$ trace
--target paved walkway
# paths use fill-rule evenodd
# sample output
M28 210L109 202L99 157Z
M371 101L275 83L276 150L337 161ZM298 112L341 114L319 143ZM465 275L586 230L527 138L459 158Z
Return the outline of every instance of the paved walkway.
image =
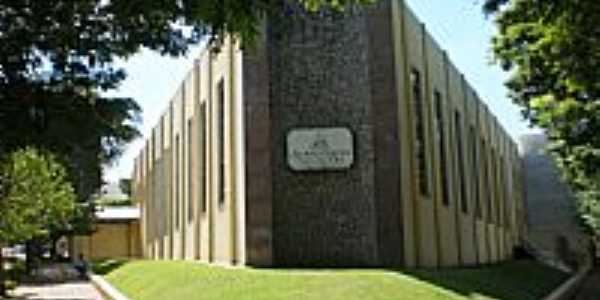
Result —
M10 293L19 299L26 300L102 300L104 299L98 291L93 286L90 282L84 281L80 281L76 282L72 282L55 284L31 285L24 285L20 286L14 291Z
M600 268L597 268L591 272L585 280L580 289L577 295L573 300L600 300Z

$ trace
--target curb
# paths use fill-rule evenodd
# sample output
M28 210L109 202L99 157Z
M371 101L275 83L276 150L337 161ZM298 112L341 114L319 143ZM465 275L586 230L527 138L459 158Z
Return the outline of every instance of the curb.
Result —
M94 287L108 300L131 300L124 295L119 291L115 288L102 277L91 273L88 275Z
M573 298L577 292L586 277L592 269L591 263L587 265L581 269L570 278L562 284L547 296L541 300L568 300Z

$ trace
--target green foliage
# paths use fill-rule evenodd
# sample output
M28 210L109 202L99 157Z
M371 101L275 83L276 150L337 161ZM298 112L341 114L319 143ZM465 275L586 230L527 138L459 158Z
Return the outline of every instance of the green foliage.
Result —
M102 197L94 201L97 206L131 206L133 203L130 198L118 198Z
M488 0L485 7L488 11L496 14L498 33L493 39L493 50L496 60L504 69L513 72L507 84L512 100L522 108L523 115L533 125L541 127L546 131L551 142L550 150L563 172L564 176L577 194L583 221L598 233L598 205L600 189L600 107L600 32L597 21L600 17L600 2L595 0L564 1L560 0L543 1L529 0Z
M121 178L119 181L119 187L123 193L131 197L132 191L131 179L127 178Z
M102 183L102 165L111 163L122 154L127 143L139 136L140 108L133 98L121 97L109 97L103 92L113 90L126 78L126 71L114 65L115 59L126 59L146 47L164 55L177 56L186 55L190 45L199 43L205 36L218 43L226 31L248 43L253 41L262 19L269 14L291 13L289 7L302 5L311 10L327 7L342 9L345 5L373 2L373 0L274 0L241 1L237 0L115 0L109 1L87 0L66 1L62 0L26 1L0 0L0 157L29 145L54 153L67 170L79 201L88 201ZM74 230L89 228L93 209L81 209L73 223Z
M29 1L0 0L0 157L27 145L53 152L66 168L80 201L87 201L101 184L101 169L103 164L110 163L121 155L127 143L139 136L140 108L133 98L121 97L107 97L103 92L113 90L126 78L126 71L115 66L115 59L126 59L146 47L164 55L177 56L186 55L190 45L199 43L205 36L217 42L227 31L247 43L252 41L263 18L271 13L291 13L286 7L302 5L313 11L323 7L342 8L346 5L370 2L374 0L262 0L250 1L228 0L114 0L110 1L88 0L65 1L61 0Z
M0 195L0 212L2 216L0 220L0 244L6 244L22 242L35 237L47 234L47 229L51 227L66 226L75 209L75 195L71 186L67 180L65 169L50 154L43 154L33 149L30 148L13 152L0 167L0 171L2 191Z
M21 282L24 276L26 276L27 272L25 264L25 262L21 260L17 259L16 259L10 262L10 268L8 268L6 276L7 279L13 282Z

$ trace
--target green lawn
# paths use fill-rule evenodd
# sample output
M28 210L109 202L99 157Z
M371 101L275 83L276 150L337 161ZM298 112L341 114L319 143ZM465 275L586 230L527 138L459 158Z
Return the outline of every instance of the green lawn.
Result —
M516 300L539 299L566 279L566 275L533 262L524 261L508 263L479 269L463 269L436 271L414 270L356 269L325 270L321 269L241 269L202 265L197 263L184 262L137 261L126 263L106 264L102 270L109 282L133 300L196 299L236 299L300 299L304 300L319 299L333 300L384 299L428 300L451 299L461 300L470 299L491 299Z

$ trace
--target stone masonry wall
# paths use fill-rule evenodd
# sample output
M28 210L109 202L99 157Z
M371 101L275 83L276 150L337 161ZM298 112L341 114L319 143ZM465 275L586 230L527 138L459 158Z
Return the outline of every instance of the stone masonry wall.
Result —
M273 215L273 257L275 265L291 265L352 266L375 265L378 261L374 167L374 142L368 61L368 24L363 9L348 8L346 14L323 12L316 15L307 15L299 9L288 8L282 16L271 18L267 25L267 39L270 73L271 160ZM350 169L341 171L322 171L302 172L292 171L286 162L286 136L291 129L312 127L348 127L354 135L354 162Z

